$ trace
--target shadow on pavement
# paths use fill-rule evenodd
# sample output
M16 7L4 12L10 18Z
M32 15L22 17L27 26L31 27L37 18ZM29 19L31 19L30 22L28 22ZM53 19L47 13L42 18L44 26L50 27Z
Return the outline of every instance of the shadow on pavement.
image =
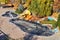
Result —
M40 36L51 36L55 33L51 31L50 30L47 26L44 26L41 24L34 22L23 20L16 18L17 19L12 19L9 21L16 25L23 31L28 33L29 34L24 36L24 40L33 40L33 36L35 35Z
M34 22L23 20L16 18L18 19L12 19L9 21L16 25L22 30L25 32L29 33L30 34L41 36L50 36L54 34L54 32L53 32L46 26L44 26L41 24Z
M11 11L6 11L8 12L4 12L6 13L1 16L8 17L17 17L18 15Z
M4 33L0 30L0 40L9 40L9 37Z

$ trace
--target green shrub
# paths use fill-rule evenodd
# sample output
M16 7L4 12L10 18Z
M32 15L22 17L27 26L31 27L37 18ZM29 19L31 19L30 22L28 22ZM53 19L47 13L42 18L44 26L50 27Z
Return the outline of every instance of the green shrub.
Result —
M20 14L21 13L24 11L24 7L20 4L17 10L16 9L16 13Z
M60 13L58 16L58 19L56 23L55 22L56 28L58 26L60 30Z
M60 30L60 15L59 13L58 18L56 23L54 23L53 27L56 28L57 26Z
M51 0L32 0L30 6L28 8L32 13L38 16L42 17L43 16L47 16L51 15L52 5L50 5L54 2Z

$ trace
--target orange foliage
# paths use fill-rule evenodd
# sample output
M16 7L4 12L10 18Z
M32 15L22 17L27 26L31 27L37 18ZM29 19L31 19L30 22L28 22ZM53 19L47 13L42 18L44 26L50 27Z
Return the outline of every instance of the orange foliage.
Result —
M57 18L58 18L59 13L58 15L58 13L53 13L52 17Z
M27 15L25 18L25 20L33 21L37 21L41 18L35 17L37 16Z

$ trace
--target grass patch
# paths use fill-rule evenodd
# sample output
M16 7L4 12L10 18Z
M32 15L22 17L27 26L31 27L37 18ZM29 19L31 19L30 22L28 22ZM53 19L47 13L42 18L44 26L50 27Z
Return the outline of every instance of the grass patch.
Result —
M52 24L52 25L56 23L56 21L52 20L44 20L40 22L43 24Z

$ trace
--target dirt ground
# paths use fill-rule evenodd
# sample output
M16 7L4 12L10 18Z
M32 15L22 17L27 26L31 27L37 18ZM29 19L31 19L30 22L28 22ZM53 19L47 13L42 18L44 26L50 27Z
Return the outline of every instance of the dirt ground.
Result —
M1 15L5 12L9 10L14 10L11 8L3 8L5 9L1 8L3 9L0 8L0 29L2 31L10 37L14 39L18 39L24 37L26 33L24 32L15 25L14 24L9 22L9 19L11 18L6 17L2 17ZM60 32L57 32L59 33L55 33L54 35L48 37L47 35L47 37L43 36L33 36L38 40L60 40ZM34 40L35 40L35 39L34 38Z

